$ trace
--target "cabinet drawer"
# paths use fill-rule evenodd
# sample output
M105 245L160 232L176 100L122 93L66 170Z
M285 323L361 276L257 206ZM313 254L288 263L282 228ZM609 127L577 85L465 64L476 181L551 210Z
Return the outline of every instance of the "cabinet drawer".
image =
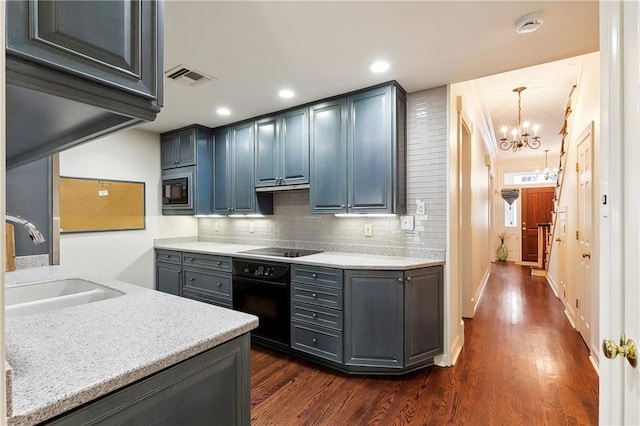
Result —
M297 350L315 355L319 357L338 362L342 362L342 334L341 332L292 321L291 328L291 347Z
M343 320L342 311L298 302L292 302L291 307L291 319L334 329L341 332L343 325Z
M162 250L156 250L156 261L159 262L170 263L180 265L182 262L182 252Z
M185 289L183 292L183 297L198 301L215 305L230 309L232 309L232 300L229 298L226 299L222 298L217 298L204 295L200 293L190 291Z
M208 271L204 271L193 269L183 268L184 279L183 290L201 293L218 297L222 297L231 298L231 275L226 273L219 273Z
M342 310L343 303L342 290L340 289L304 284L293 282L291 289L292 294L291 299L296 302L301 302L338 309Z
M295 281L310 284L328 286L338 288L342 288L342 270L329 268L317 267L302 265L293 265L291 269L291 281Z
M183 255L183 265L211 269L226 272L231 272L231 258L229 257L208 255L185 252Z

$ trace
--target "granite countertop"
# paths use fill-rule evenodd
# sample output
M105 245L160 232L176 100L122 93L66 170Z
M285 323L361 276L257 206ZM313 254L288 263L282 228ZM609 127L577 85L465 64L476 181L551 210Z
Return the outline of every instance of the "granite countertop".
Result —
M265 248L263 246L193 241L191 242L155 242L155 249L161 249L230 256L251 259L276 260L282 262L346 269L393 270L407 270L439 265L443 265L445 261L434 259L402 257L326 251L321 253L295 258L240 253L247 250Z
M123 292L122 296L77 306L29 315L6 318L6 368L11 381L8 391L9 423L17 425L31 425L48 419L248 332L258 326L258 320L255 316L171 295L118 281L108 280L67 270L57 266L50 266L5 273L6 287L69 278L80 278Z

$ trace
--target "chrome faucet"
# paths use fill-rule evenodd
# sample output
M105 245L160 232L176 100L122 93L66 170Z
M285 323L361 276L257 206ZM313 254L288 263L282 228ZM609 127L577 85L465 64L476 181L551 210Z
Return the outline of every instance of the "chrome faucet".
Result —
M29 233L30 237L34 242L36 244L40 244L46 241L44 237L38 229L30 222L18 216L11 215L7 213L5 217L6 222L10 222L25 227Z

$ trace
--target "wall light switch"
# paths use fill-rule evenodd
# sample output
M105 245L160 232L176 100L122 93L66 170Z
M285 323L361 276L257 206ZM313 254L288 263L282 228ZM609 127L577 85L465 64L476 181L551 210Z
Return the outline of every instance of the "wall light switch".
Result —
M255 231L254 224L255 223L251 222L249 224L249 231L250 233L254 233Z
M216 222L214 222L214 231L217 232L219 231L219 224L216 220Z
M419 200L417 200L416 205L416 215L424 215L425 213L425 202L423 202Z
M365 227L365 236L372 236L372 224L365 224L364 229Z

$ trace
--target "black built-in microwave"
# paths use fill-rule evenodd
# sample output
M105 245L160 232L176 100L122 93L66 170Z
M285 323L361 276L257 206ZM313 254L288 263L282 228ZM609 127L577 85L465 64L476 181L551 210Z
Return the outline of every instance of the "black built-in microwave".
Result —
M162 171L162 208L163 214L193 214L194 210L194 167L182 167L179 168Z

